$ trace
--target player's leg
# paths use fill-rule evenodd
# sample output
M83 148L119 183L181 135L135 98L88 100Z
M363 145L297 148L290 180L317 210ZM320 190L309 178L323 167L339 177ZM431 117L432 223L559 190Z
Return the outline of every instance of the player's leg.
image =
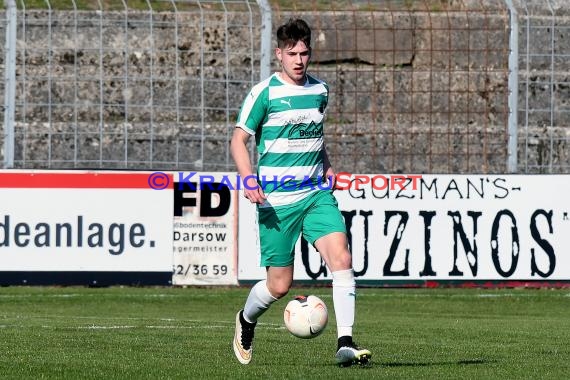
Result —
M242 364L248 364L252 358L254 331L258 318L277 300L287 294L292 283L293 275L294 246L300 234L301 226L299 214L290 209L276 210L272 208L268 209L259 209L259 224L261 259L261 266L267 267L267 279L254 284L247 298L243 309L236 314L236 325L233 343L235 355Z
M355 315L355 307L356 289L353 268L346 262L350 262L351 256L346 244L346 234L339 232L333 232L318 239L315 243L315 247L321 254L325 262L331 271L333 280L333 302L337 324L337 352L335 356L337 361L340 365L347 366L353 364L367 364L371 357L370 350L358 347L352 338Z
M333 280L333 303L337 324L337 333L338 337L336 359L340 365L350 365L354 363L364 364L369 361L371 354L369 350L358 348L351 337L355 318L355 305L356 291L354 275L352 267L352 257L348 247L344 220L335 199L330 192L321 191L315 204L307 215L304 222L303 233L309 242L315 246L331 272Z
M237 313L236 318L236 325L233 345L235 355L242 364L249 364L252 357L254 333L258 318L266 311L267 311L273 302L286 295L292 283L293 275L293 265L285 267L267 267L267 280L260 281L253 286L246 301L244 308Z
M260 316L269 308L271 304L287 294L292 283L293 275L293 265L282 267L267 267L267 279L259 282L253 286L246 301L243 312L243 317L246 322L255 324Z

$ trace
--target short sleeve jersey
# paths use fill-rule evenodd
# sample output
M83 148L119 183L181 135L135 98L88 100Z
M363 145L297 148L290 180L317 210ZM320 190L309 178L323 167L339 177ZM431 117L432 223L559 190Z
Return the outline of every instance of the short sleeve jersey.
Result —
M323 182L324 145L323 140L323 126L329 91L327 83L309 75L304 85L293 85L281 80L279 74L276 73L252 88L244 101L239 113L236 125L255 137L258 154L258 181L264 190L268 200L259 207L272 207L288 205L300 200L320 188L314 184Z

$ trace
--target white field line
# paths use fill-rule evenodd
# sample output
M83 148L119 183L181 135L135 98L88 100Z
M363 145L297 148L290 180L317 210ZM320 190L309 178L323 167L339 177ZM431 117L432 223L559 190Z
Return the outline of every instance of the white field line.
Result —
M87 320L111 321L115 320L136 321L158 321L167 322L190 323L202 324L206 323L210 323L234 325L236 321L209 321L190 319L164 318L135 317L117 317L95 316L68 316L44 314L42 315L17 315L9 316L0 314L0 318L10 318L26 320L27 319L52 319Z
M205 329L226 329L230 330L230 326L216 325L208 325L184 326L173 326L151 325L91 325L71 327L53 326L47 325L35 326L2 324L4 325L0 325L0 329L30 329L37 328L53 330L53 329L64 330L111 330L144 329L169 329L176 330ZM279 330L284 330L285 326L280 326L276 324L265 324L264 328Z
M36 293L34 294L0 294L0 298L12 298L16 299L21 298L29 298L33 297L42 298L71 298L80 297L84 298L89 297L95 297L99 298L103 297L124 298L165 298L186 297L189 295L185 294L133 294L123 293L119 294L115 293L90 294L78 293L50 294L44 294ZM200 295L196 295L196 297L200 297ZM214 293L212 296L216 296Z
M71 329L77 329L81 330L85 329L90 330L101 330L124 329L134 329L138 328L155 329L227 329L228 326L216 325L190 326L171 326L149 325L142 326L126 325L113 325L109 326L93 325L87 326L79 326Z
M0 314L0 318L4 319L9 318L25 320L28 319L47 319L62 320L60 319L68 320L86 320L109 321L123 320L128 321L157 321L164 322L185 323L207 325L213 323L219 325L224 325L233 327L235 324L235 320L208 321L192 319L161 318L137 317L115 317L93 316L72 316L50 315L17 315L9 316ZM260 321L258 325L265 326L277 326L280 324L262 322Z
M72 329L85 330L136 329L137 328L156 329L233 329L236 321L215 321L193 320L166 318L151 319L153 318L123 317L78 316L69 316L47 315L39 316L17 315L15 316L4 316L4 319L29 320L42 320L43 324L39 327L49 329L63 329L68 330ZM93 323L85 325L73 326L63 326L58 323L54 325L44 324L50 320L67 320L74 321L94 320L100 322L96 324ZM99 324L101 322L110 321L152 321L159 322L175 323L162 325L158 324L148 324L141 323L140 325L130 324ZM34 328L38 327L20 324L0 324L0 329L15 328ZM273 323L259 322L258 325L270 329L284 329L284 325Z
M80 326L73 328L68 328L66 329L89 330L104 330L127 329L143 328L148 329L171 329L173 330L184 329L188 330L193 329L228 329L228 326L216 325L189 326L163 326L157 325L135 326L125 325L127 326L116 325L118 326L109 326L91 325L89 326ZM264 328L272 329L277 330L284 330L286 327L273 324L273 326L264 326ZM49 326L41 326L44 328L54 328Z
M363 293L357 291L357 298L367 298L371 297L378 298L391 298L395 297L402 298L471 298L492 298L496 297L533 298L547 298L570 297L570 293L562 294L546 294L542 293L532 294L502 293L490 293L468 294L429 294L429 292L423 293L414 293L406 294L398 292L397 294L393 293Z
M497 293L487 292L475 294L434 294L428 291L421 293L408 292L395 289L398 293L394 294L390 288L385 291L377 292L359 291L356 296L366 298L370 297L381 298L391 298L396 296L406 298L475 298L498 297L570 297L570 293L547 294L541 293L534 294L530 293L521 294L514 292L505 293L499 292ZM71 293L63 294L0 294L0 299L24 299L36 297L41 298L63 298L88 297L139 298L176 298L180 297L189 298L199 298L206 297L210 298L220 296L219 294L203 295L198 294L189 296L188 294L119 294L115 293L111 294L93 294ZM332 294L328 292L327 293L313 292L306 289L298 293L305 293L309 292L323 299L332 299Z

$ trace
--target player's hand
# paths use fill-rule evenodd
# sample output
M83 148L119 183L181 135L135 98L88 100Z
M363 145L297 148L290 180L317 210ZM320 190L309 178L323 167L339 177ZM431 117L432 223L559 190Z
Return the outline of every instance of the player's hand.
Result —
M254 178L248 178L245 184L244 195L246 199L250 200L251 203L263 204L266 200L266 196L261 188Z
M327 168L325 175L327 183L327 188L331 189L331 191L334 191L335 190L336 180L336 174L332 168L330 167Z

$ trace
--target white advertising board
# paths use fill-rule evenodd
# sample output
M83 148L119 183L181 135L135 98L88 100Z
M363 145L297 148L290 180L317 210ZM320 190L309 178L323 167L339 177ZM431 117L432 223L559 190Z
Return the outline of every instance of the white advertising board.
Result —
M334 192L346 222L357 280L374 282L391 281L407 282L422 281L543 281L570 280L570 175L437 175L401 176L350 175L345 173L339 180L339 185L345 189ZM265 269L259 267L259 251L251 243L257 236L255 208L240 196L240 230L239 281L247 281L265 278ZM313 248L298 241L295 264L295 280L330 280L330 274Z
M68 171L11 171L0 171L0 272L68 272L172 272L172 213L173 193L171 189L156 191L148 186L148 173Z
M174 182L174 221L173 242L174 262L173 285L232 285L237 284L237 246L236 242L237 234L237 207L235 177L235 173L213 173L180 172L172 174Z

